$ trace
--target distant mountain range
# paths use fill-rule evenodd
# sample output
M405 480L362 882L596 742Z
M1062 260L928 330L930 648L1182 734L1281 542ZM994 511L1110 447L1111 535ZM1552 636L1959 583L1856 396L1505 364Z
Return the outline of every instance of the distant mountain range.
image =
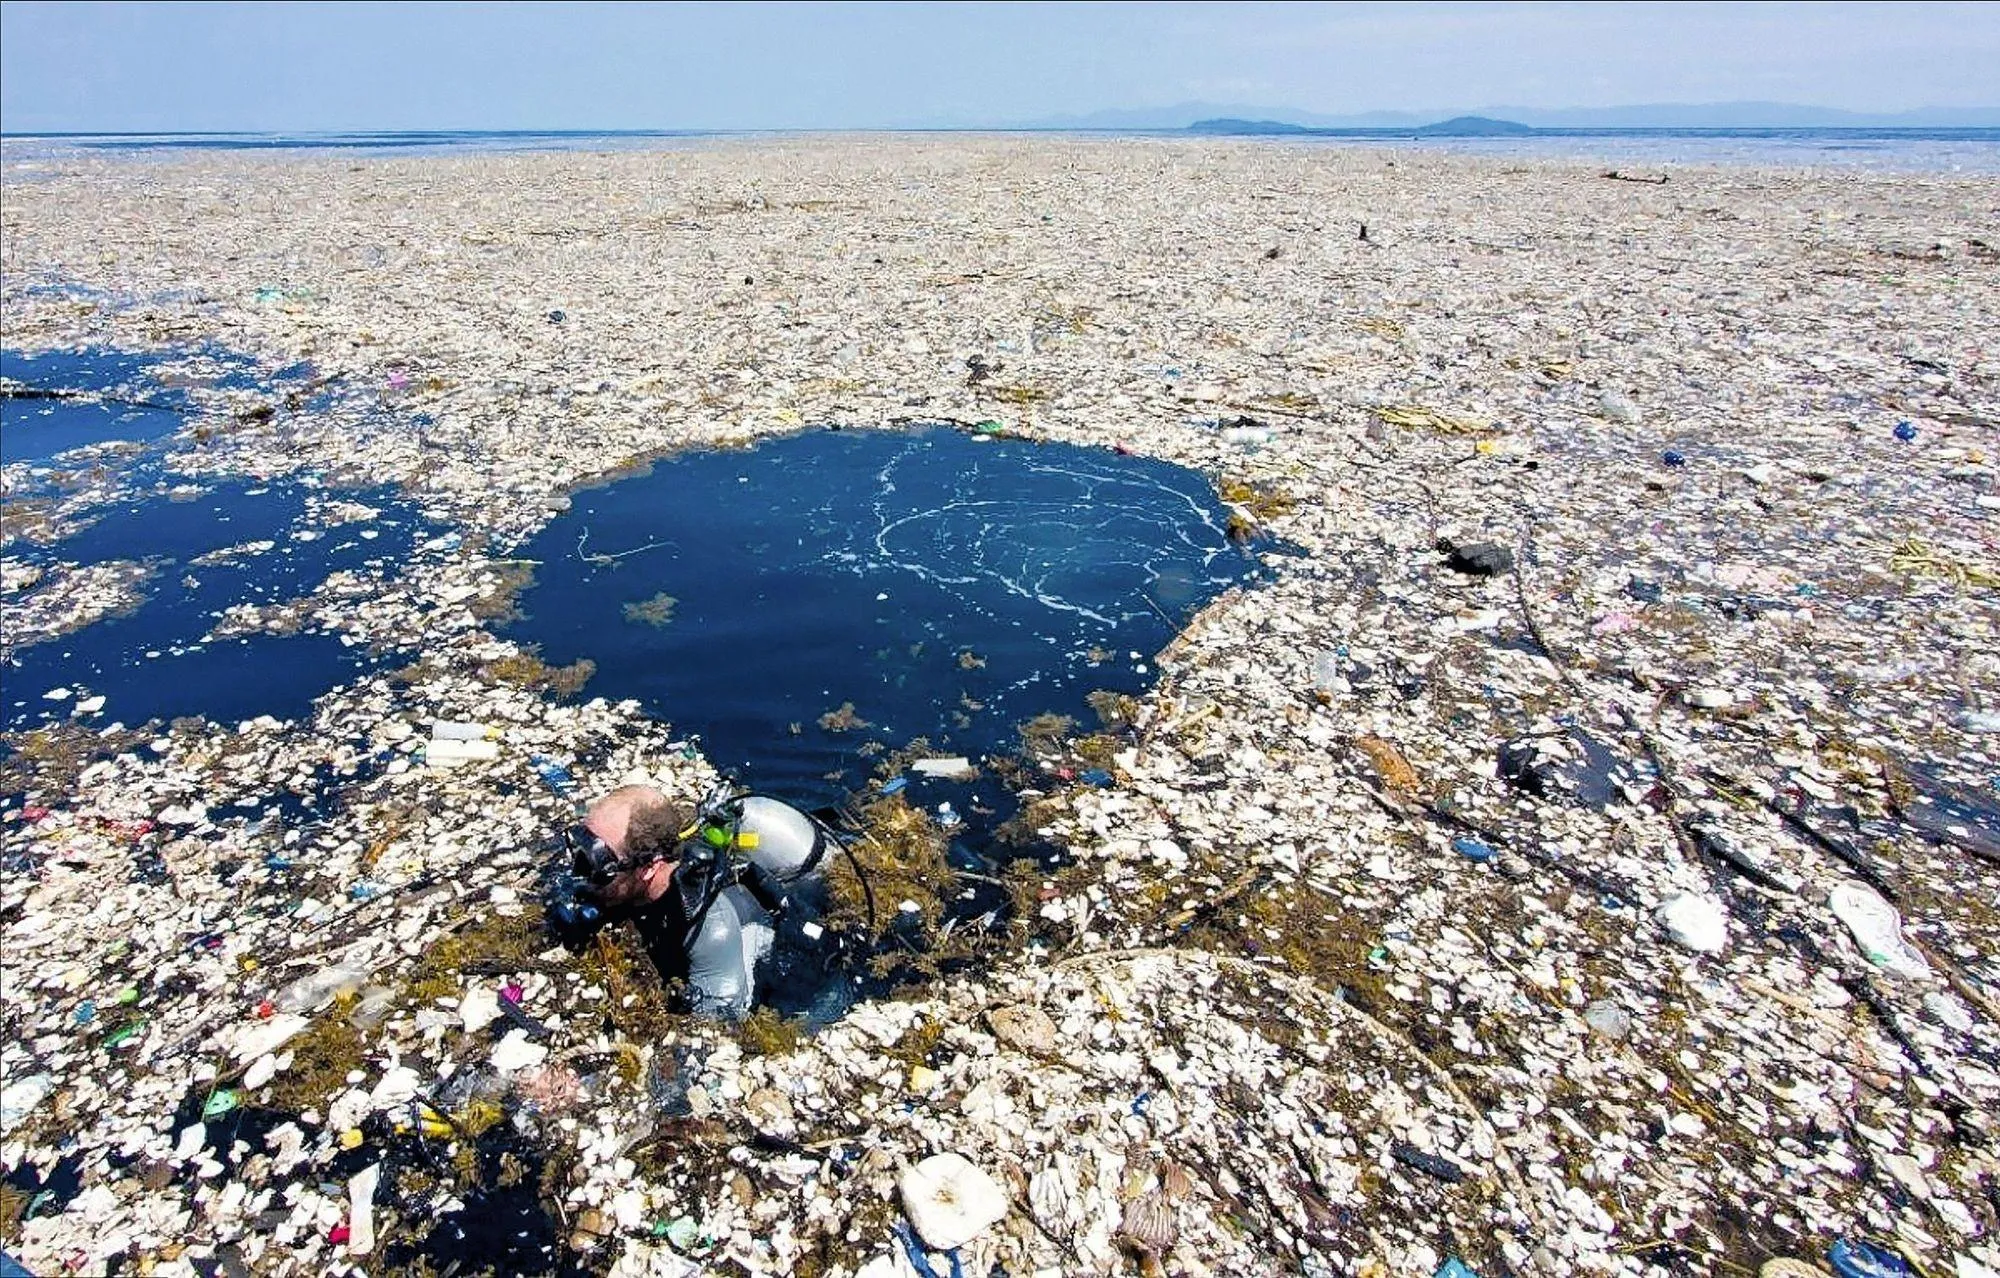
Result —
M1460 116L1435 123L1392 130L1416 136L1445 137L1499 137L1531 135L1540 131L1534 127L1513 121L1476 116ZM1276 121L1217 118L1200 120L1188 126L1190 132L1226 136L1294 136L1359 131L1359 128L1339 129L1306 126Z
M1418 129L1450 120L1481 119L1545 129L1599 128L2000 128L2000 108L1927 108L1891 113L1864 113L1788 103L1744 102L1701 104L1653 104L1596 108L1540 108L1504 105L1436 112L1380 111L1346 115L1331 115L1267 106L1189 102L1166 107L1101 111L1080 115L1055 116L1003 126L1008 128L1070 130L1186 129L1200 122L1222 120L1313 129Z

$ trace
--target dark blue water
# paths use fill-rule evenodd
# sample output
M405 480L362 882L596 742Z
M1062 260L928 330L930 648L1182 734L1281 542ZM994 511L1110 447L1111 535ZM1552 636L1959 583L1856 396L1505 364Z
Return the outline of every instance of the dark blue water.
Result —
M561 664L588 657L598 664L592 694L635 699L680 730L698 733L711 761L793 801L836 799L865 780L875 765L868 750L927 738L936 754L978 756L1014 748L1018 723L1047 711L1095 724L1085 698L1096 689L1137 692L1152 680L1151 658L1198 607L1256 572L1255 561L1227 543L1224 508L1203 476L1161 462L1065 445L976 438L947 428L910 432L818 431L767 441L750 450L691 454L658 463L649 474L576 494L574 506L520 552L542 562L510 637L541 645L544 659Z
M195 714L228 723L266 713L285 719L307 713L314 698L361 673L371 662L368 653L328 634L262 635L202 642L224 610L237 604L277 604L305 596L332 571L392 567L407 556L421 523L383 491L341 493L342 497L387 510L374 520L322 530L308 517L305 485L235 482L216 484L190 500L157 495L120 504L71 538L16 556L34 561L88 564L137 559L153 568L138 609L13 653L6 674L0 722L13 729L68 716L77 699L96 693L107 697L99 722L138 723ZM212 551L266 541L274 544L216 562L191 562ZM52 702L43 695L55 688L71 688L73 697Z
M0 348L0 376L18 384L14 394L0 398L0 463L43 462L72 449L114 441L153 442L177 431L198 406L189 392L198 388L220 390L294 387L311 376L311 369L303 365L266 374L248 358L215 348L144 354L97 348L26 353ZM52 398L21 391L87 393L96 398Z
M56 352L32 357L0 350L0 375L30 387L55 390L91 389L112 392L121 387L134 388L127 399L147 402L99 402L13 397L0 399L0 462L43 461L70 449L117 440L150 441L178 430L183 420L184 400L170 389L156 388L150 400L139 391L148 362L143 356L108 351Z
M1 673L0 723L11 730L70 716L79 700L101 693L106 705L89 722L135 724L195 714L227 723L264 714L293 718L309 711L313 699L366 669L373 658L331 634L263 635L203 642L226 608L283 603L306 596L335 570L394 570L427 526L388 490L328 492L309 476L281 482L193 480L166 471L158 444L107 459L101 489L79 512L89 522L58 542L8 544L4 554L49 570L42 583L6 603L32 603L39 591L63 589L57 567L139 562L149 570L138 606L57 638L12 650ZM261 375L245 357L211 350L137 354L93 350L0 358L7 376L36 387L88 392L159 406L138 409L88 399L0 399L0 441L8 461L43 460L84 444L110 440L156 441L181 425L193 386L282 391L310 374L302 368ZM372 519L327 527L315 500L336 497L380 510ZM58 700L44 695L58 688L73 694ZM241 552L197 562L231 547Z

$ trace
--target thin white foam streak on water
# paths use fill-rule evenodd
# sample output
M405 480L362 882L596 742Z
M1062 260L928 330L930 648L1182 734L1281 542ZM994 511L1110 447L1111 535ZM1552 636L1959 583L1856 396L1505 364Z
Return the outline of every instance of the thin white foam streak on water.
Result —
M971 494L928 508L895 515L890 509L901 465L923 465L928 445L914 441L878 470L872 558L845 548L830 550L826 560L859 572L886 567L947 588L969 609L992 615L979 601L984 586L1108 628L1162 608L1143 592L1120 608L1082 599L1114 569L1132 583L1173 582L1179 592L1190 587L1190 574L1163 570L1163 544L1198 556L1205 571L1228 549L1218 515L1184 492L1142 474L1115 474L1095 466L1053 464L1031 457L1020 466L1028 477L1050 482L1065 495L1062 501L1039 502ZM1074 574L1074 551L1090 546L1088 580ZM976 469L961 479L960 491L979 483Z

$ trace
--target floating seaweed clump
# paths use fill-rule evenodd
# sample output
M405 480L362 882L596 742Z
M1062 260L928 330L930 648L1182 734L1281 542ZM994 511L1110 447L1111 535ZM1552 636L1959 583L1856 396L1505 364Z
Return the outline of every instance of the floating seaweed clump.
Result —
M665 592L660 592L645 599L624 604L623 615L628 622L652 626L656 628L663 627L671 621L678 601L675 597Z
M946 838L929 814L909 804L900 794L879 798L860 809L861 831L848 842L868 886L844 857L831 862L827 874L830 892L829 922L838 927L860 929L868 924L868 893L871 889L876 903L873 939L878 939L904 913L903 903L912 903L927 927L935 927L943 913L943 894L949 893L954 875L946 857Z

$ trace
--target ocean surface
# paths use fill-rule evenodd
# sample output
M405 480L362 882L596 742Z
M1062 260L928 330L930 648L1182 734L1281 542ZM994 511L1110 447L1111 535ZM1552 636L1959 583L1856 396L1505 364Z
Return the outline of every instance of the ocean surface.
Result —
M1359 146L1509 157L1562 159L1632 166L1725 165L1846 168L1890 172L1925 172L2000 175L2000 129L1741 128L1737 129L1550 129L1519 137L1421 137L1395 130L1322 131L1304 135L1238 136L1238 140L1289 146ZM0 162L18 175L79 155L168 155L194 150L334 152L394 155L507 153L541 151L648 151L700 145L718 138L785 134L681 130L571 131L502 130L284 133L0 134ZM1219 136L1178 130L1075 131L1064 136L1195 138Z
M518 552L538 565L507 636L537 646L550 664L595 661L589 694L637 700L680 730L698 733L710 761L806 807L839 800L865 783L882 756L923 738L929 754L972 758L1012 751L1020 723L1049 713L1095 729L1091 692L1139 693L1153 681L1152 659L1193 613L1226 589L1258 578L1258 562L1227 538L1228 511L1203 475L1162 462L1069 445L994 438L941 427L908 431L810 430L739 449L687 452L656 462L645 474L577 492L572 506ZM966 808L972 792L940 794ZM912 780L912 797L932 789Z
M27 353L0 349L0 376L48 395L0 397L0 459L9 467L0 509L27 511L80 485L97 493L81 525L55 540L9 543L6 559L47 573L43 581L0 600L0 623L11 623L10 610L44 590L61 591L64 568L130 564L139 577L131 602L67 634L17 647L0 657L0 730L19 730L61 721L134 726L193 714L230 724L264 714L293 718L310 712L314 698L364 672L381 658L331 632L212 634L231 608L280 606L307 597L334 572L393 573L420 540L438 532L396 493L382 488L336 489L309 475L267 482L195 476L175 471L166 460L196 412L191 388L254 389L276 397L296 391L301 412L332 411L334 396L317 389L308 366L268 371L223 348L201 347L142 354L104 349Z

